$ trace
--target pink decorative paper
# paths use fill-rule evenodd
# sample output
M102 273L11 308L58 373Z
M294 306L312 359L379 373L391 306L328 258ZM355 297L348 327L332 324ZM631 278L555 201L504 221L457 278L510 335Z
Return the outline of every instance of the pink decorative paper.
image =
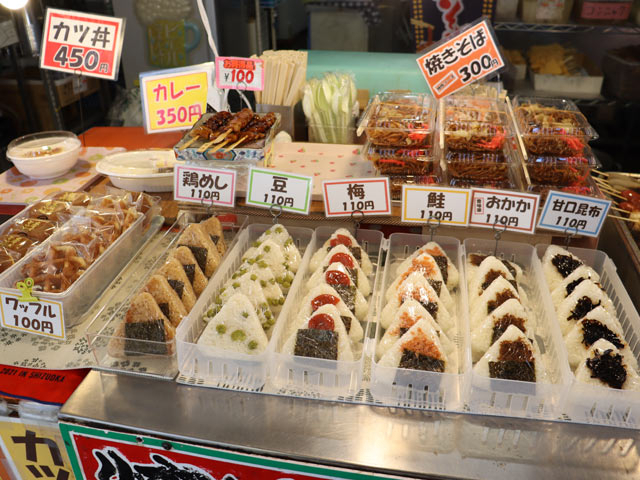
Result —
M99 175L95 169L95 164L107 154L125 150L121 148L88 147L81 150L77 164L68 172L64 175L53 179L43 180L38 180L22 175L14 166L0 175L0 204L30 204L47 195L60 191L76 191L80 190L90 183Z
M307 175L314 177L312 199L317 200L322 200L322 181L335 179L373 177L375 173L373 164L364 158L362 152L364 147L360 145L346 145L311 143L281 143L275 142L273 156L269 167L274 169Z

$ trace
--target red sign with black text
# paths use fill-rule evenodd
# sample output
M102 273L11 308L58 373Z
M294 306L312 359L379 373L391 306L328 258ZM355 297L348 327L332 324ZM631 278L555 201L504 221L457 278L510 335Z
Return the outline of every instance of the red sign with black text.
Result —
M582 4L582 8L580 14L580 18L598 20L624 20L628 19L631 12L632 2L627 1L623 2L584 1Z
M53 70L82 75L115 80L118 74L125 24L122 18L48 8L43 31L42 47L40 58L40 67Z
M504 67L504 63L488 20L484 19L467 27L455 36L443 42L439 42L428 52L417 59L417 63L429 86L433 95L438 99L442 98Z

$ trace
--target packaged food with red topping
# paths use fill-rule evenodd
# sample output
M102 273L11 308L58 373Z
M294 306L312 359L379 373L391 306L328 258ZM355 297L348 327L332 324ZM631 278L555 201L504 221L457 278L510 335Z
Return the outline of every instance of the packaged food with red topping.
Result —
M359 127L363 127L370 142L376 145L403 147L429 147L432 143L435 120L435 103L433 97L427 94L385 92L375 96L369 103L363 116Z
M435 185L440 184L443 179L443 175L439 165L438 165L435 173L431 175L396 175L388 176L392 200L401 200L403 185Z
M514 115L525 146L529 155L550 156L578 156L583 155L590 140L596 139L598 135L581 112L572 101L564 99L552 99L532 97L515 97L514 102Z
M503 148L507 139L512 136L509 120L505 110L503 102L493 99L469 97L453 97L443 100L443 113L442 128L445 146L450 150L454 150L470 152L497 152Z
M439 163L437 159L433 156L431 148L417 147L396 147L375 145L370 142L364 148L366 158L373 163L378 173L385 175L431 175L437 170Z
M526 167L532 183L542 185L575 186L577 187L585 185L590 175L590 171L596 164L594 155L574 156L560 156L556 157L546 156L535 156L529 155L526 163ZM590 151L589 147L586 148Z
M450 178L484 181L503 181L508 180L510 163L508 156L505 155L505 151L489 152L475 152L451 150L449 148L444 155L445 160Z

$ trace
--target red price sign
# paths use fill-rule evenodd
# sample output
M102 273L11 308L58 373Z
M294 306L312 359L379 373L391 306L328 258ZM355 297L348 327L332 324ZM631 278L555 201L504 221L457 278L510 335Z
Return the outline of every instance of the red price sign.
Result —
M117 78L124 34L124 19L115 17L96 15L79 12L54 9L48 8L46 16L41 54L40 67L48 69L109 79L113 80Z
M262 59L252 58L230 57L216 57L216 86L220 89L230 89L260 91L264 89L264 62Z
M632 2L595 2L585 1L583 3L580 17L586 19L611 20L625 20L629 17L631 10Z
M427 82L433 95L438 99L446 96L504 67L504 62L500 53L488 20L484 20L473 24L455 36L444 42L439 42L429 52L417 59L417 63Z

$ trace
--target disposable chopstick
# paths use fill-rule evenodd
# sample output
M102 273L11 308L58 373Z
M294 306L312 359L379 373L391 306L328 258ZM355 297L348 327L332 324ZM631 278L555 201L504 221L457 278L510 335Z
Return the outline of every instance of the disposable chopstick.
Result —
M187 148L192 144L200 138L197 136L193 136L182 145L180 146L179 150L181 150L181 151Z
M248 137L244 136L230 146L225 148L226 153L227 152L234 149L235 148L245 140Z

